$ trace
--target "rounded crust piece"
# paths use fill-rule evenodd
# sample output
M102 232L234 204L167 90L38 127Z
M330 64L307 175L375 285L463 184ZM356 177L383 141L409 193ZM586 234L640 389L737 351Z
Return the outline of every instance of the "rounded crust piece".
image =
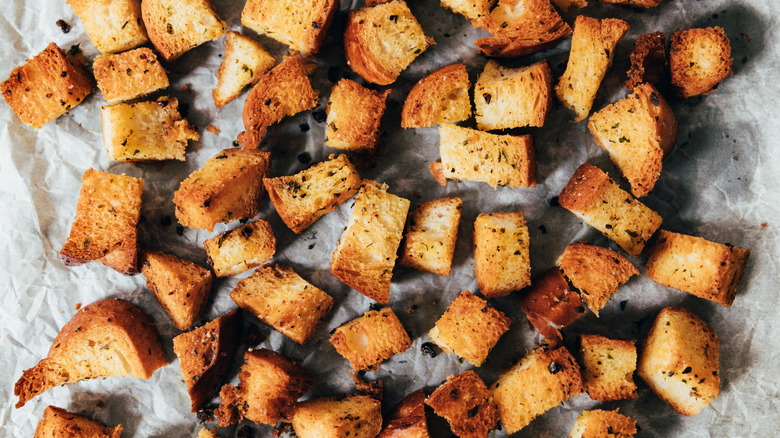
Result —
M401 128L410 128L430 127L438 123L451 123L466 120L471 116L472 108L468 93L470 86L466 66L460 62L442 67L419 80L408 94L402 111Z
M718 84L732 73L732 66L731 47L729 39L723 28L717 26L715 27L691 29L676 32L671 36L670 50L670 62L672 86L677 95L684 98L708 94L717 89Z

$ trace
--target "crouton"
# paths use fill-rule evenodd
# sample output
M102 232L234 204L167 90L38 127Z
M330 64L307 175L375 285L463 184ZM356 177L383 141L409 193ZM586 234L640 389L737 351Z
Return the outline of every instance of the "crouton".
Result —
M59 253L66 266L73 266L97 260L126 275L137 274L137 225L140 218L141 198L144 181L140 178L109 174L89 168L83 175L76 212L76 218L72 225L68 239Z
M534 280L528 290L523 293L520 302L521 308L526 315L532 326L546 338L562 340L560 330L581 316L585 313L579 294L570 290L565 279L558 268L551 268L543 275Z
M292 419L292 425L296 435L300 438L341 438L345 437L358 438L374 438L380 432L382 421L380 401L364 395L353 395L349 396L317 398L304 401L297 404Z
M584 411L577 419L569 438L632 438L637 432L636 422L631 418L618 413L618 409L611 411L596 409L597 410Z
M219 389L231 370L234 356L240 340L241 324L241 315L238 310L234 310L190 331L183 333L173 338L173 349L179 360L184 382L190 395L192 413L202 409L218 394Z
M488 298L508 295L510 292L520 290L531 283L530 274L529 234L522 212L481 213L474 222L474 254L476 274L479 291Z
M702 29L690 29L675 32L671 38L670 55L671 82L675 93L679 96L685 98L712 93L720 83L732 73L731 45L728 37L721 27L716 26Z
M165 70L158 61L157 57L151 49L144 47L127 52L97 56L93 63L93 69L97 84L107 102L114 103L138 98L168 87L169 81Z
M394 0L387 3L350 11L347 22L344 38L345 54L348 66L367 81L380 85L388 85L393 83L404 69L409 65L434 42L426 36L423 30L403 0Z
M204 428L199 431L197 438L218 438L218 436L215 431L218 429L215 429L211 430Z
M618 187L606 173L586 162L578 168L561 193L558 199L561 206L569 210L586 223L596 229L615 242L628 253L635 256L641 253L646 243L662 223L662 217Z
M294 0L248 0L245 5L241 17L241 24L259 33L289 46L293 50L309 56L317 53L325 41L330 26L339 10L340 0L321 0L306 2L302 2Z
M142 17L150 39L153 45L166 61L172 61L178 58L186 52L204 43L221 37L225 32L226 25L217 14L210 0L142 0L141 5Z
M484 17L489 14L490 10L496 2L496 0L440 0L442 6L469 19L473 23L477 23Z
M640 275L639 271L633 264L620 254L609 249L581 242L568 245L556 263L568 281L578 290L592 312L598 316L599 312L614 293L634 275Z
M121 161L148 161L173 159L185 161L185 150L189 140L198 140L199 136L194 126L181 116L177 98L161 97L156 101L117 104L101 107L101 120L104 146L110 159Z
M429 333L430 339L447 353L454 353L478 368L482 365L490 352L504 333L510 329L511 321L505 314L493 308L484 300L474 295L468 291L464 291L449 305L446 311L437 321Z
M534 187L536 183L536 156L531 135L498 135L449 124L441 124L439 128L441 164L444 177L448 179L485 182L494 188L499 185L514 187Z
M345 154L305 169L294 175L263 179L264 185L277 212L287 226L298 235L324 215L332 211L355 194L358 190L362 181L360 176Z
M270 171L270 152L247 149L225 149L207 161L200 169L195 171L181 183L179 188L174 194L173 202L176 206L176 217L181 225L211 231L217 223L228 222L238 219L246 219L254 217L259 211L259 204L264 191L262 180Z
M167 364L159 335L151 319L142 311L130 302L118 299L104 299L81 308L62 329L54 340L47 356L34 367L25 371L14 387L14 394L20 398L15 408L21 408L27 401L51 388L93 378L117 376L131 376L141 379L149 379L155 370Z
M637 388L633 380L633 375L637 365L637 351L634 341L610 339L599 335L583 334L580 338L580 351L583 369L582 374L585 388L591 398L600 401L612 401L637 398Z
M487 438L490 431L496 428L499 417L496 404L481 378L472 369L453 376L449 376L446 382L439 386L427 399L425 403L433 409L436 414L448 420L452 433L462 438Z
M368 181L360 190L355 199L354 207L346 229L341 236L331 259L330 268L333 275L346 284L366 296L385 305L389 302L389 290L398 249L402 238L403 229L410 204L409 200L388 193L386 185Z
M603 20L582 16L578 16L575 21L570 53L566 69L555 88L556 94L564 106L574 111L576 115L574 122L583 121L589 114L598 90L603 79L612 63L616 44L629 29L629 24L622 20L609 18Z
M463 203L459 197L428 200L415 209L407 223L404 242L399 263L403 266L409 267L443 276L449 276L453 259Z
M708 241L703 238L670 232L661 229L657 240L649 251L649 258L647 262L647 276L657 283L689 293L727 307L731 307L737 292L737 287L743 275L750 251L728 244L724 244Z
M719 338L708 324L686 309L677 307L667 307L660 312L646 338L638 364L638 374L662 400L670 404L675 411L683 415L692 416L697 414L718 396L720 384L719 369Z
M529 66L517 68L506 68L501 66L493 60L489 60L476 83L474 94L476 120L478 129L483 130L491 130L526 127L542 127L552 106L552 74L546 59Z
M237 97L249 86L256 83L267 72L274 66L276 59L262 45L250 37L244 36L234 31L228 31L226 37L225 54L217 73L218 80L217 87L212 90L212 97L217 108L222 107Z
M160 305L172 319L175 327L183 331L191 326L202 314L205 309L210 293L212 282L212 272L190 261L157 251L146 251L140 256L141 273L145 277L147 287L153 294Z
M118 0L97 4L92 0L66 0L67 3L81 20L93 44L100 52L107 53L121 52L135 48L149 41L141 16L141 0Z
M457 63L442 67L419 80L407 95L401 114L401 128L415 128L428 127L441 123L451 123L466 120L471 116L472 109L468 94L470 84L465 64Z
M370 310L360 317L354 319L336 328L330 340L338 353L349 361L354 371L359 371L371 368L378 367L381 362L390 358L395 354L404 352L412 345L408 334L396 315L390 307L385 307L379 310Z
M598 0L604 3L629 6L636 8L642 8L646 9L658 6L663 0Z
M81 415L75 414L54 406L49 406L44 410L43 419L39 421L35 431L34 438L80 437L93 438L120 438L123 429L121 424L113 428L107 427L102 422Z
M560 9L565 12L571 7L573 6L578 8L582 8L588 6L587 0L552 0L553 3Z
M631 65L627 73L626 89L632 90L637 86L643 83L649 83L656 87L660 85L666 74L668 63L665 44L665 34L661 32L654 32L640 35L637 39L634 50L630 54Z
M84 65L64 52L54 43L50 43L46 49L22 65L14 68L8 78L0 86L0 91L11 108L23 122L33 127L38 128L66 113L72 108L84 100L94 89L95 81Z
M388 416L383 428L377 438L430 438L427 426L427 421L424 407L426 398L425 393L421 388L404 397L393 409Z
M347 78L340 80L333 88L327 104L326 135L325 145L337 149L358 152L373 152L377 144L381 119L385 109L386 100L391 90L385 90L384 92L372 91Z
M632 194L636 197L646 196L653 189L662 169L662 159L670 153L676 141L678 123L673 111L658 91L650 84L642 84L635 87L632 94L623 99L604 108L592 116L588 124L588 128L598 144L609 153L612 160L630 184Z
M217 277L224 277L236 275L261 265L270 259L276 251L276 239L270 224L266 221L261 219L226 232L221 235L204 241L204 245L209 263L212 267Z

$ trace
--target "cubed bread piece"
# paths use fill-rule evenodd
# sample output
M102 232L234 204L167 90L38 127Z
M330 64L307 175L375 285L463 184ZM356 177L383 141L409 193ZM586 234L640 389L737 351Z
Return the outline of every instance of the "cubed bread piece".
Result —
M95 80L84 65L64 52L54 43L50 43L46 49L22 65L14 68L8 78L0 86L0 91L11 108L23 122L33 127L38 128L66 113L86 98L95 88Z
M190 261L168 254L157 251L144 251L141 256L139 262L147 287L154 295L157 301L173 320L174 326L181 330L187 329L200 317L205 309L210 293L212 282L212 272Z
M737 292L737 287L743 275L750 251L728 244L724 244L708 241L703 238L661 230L657 240L649 251L649 258L647 264L647 276L658 283L711 301L727 307L731 307Z
M496 0L440 0L442 6L454 12L462 15L474 23L478 23L483 17L489 14L490 10L496 2Z
M49 406L44 410L43 419L39 421L35 431L34 438L62 438L71 437L94 438L120 438L123 429L121 424L113 428L107 427L102 422L81 415L75 414L54 406Z
M426 404L432 408L436 414L447 419L453 433L457 436L463 438L487 438L490 431L496 427L499 417L496 404L492 397L490 392L480 377L472 369L453 376L449 376L446 382L439 386L426 400Z
M156 54L149 48L143 47L122 53L97 56L93 63L93 69L97 84L107 102L115 103L142 97L169 86L169 81L165 70L158 61Z
M63 261L68 267L97 260L126 275L137 274L137 226L140 216L143 182L141 178L110 174L89 168L83 175L75 219L73 223L67 240L60 252Z
M226 25L217 14L210 0L142 0L141 5L142 17L150 39L153 45L166 61L173 61L191 49L222 36L225 32Z
M234 310L190 331L183 333L173 338L173 349L179 360L184 382L190 396L192 412L197 412L202 409L219 393L219 389L230 372L237 347L240 341L241 327L241 315L238 310Z
M445 66L425 76L416 83L407 96L401 114L401 128L414 128L429 127L439 123L452 123L465 120L471 117L472 109L468 94L470 84L465 64L458 63Z
M376 438L430 438L427 426L427 421L425 411L425 403L426 397L423 389L419 389L405 396L393 409L388 416L382 430Z
M343 78L332 89L327 105L326 138L325 145L337 149L358 152L374 152L379 136L380 122L385 110L386 100L392 90L388 89L383 92L373 91L349 79Z
M618 288L635 275L640 275L639 271L633 264L620 254L609 249L581 242L568 245L556 263L566 278L580 293L581 297L596 316L613 294L617 292Z
M635 256L641 253L646 243L662 223L661 216L637 200L630 194L622 190L605 172L586 162L578 168L559 196L559 204L569 210L586 223L596 229L615 242L628 253Z
M450 124L441 124L439 128L441 164L444 178L449 179L486 182L494 188L499 185L514 187L536 187L536 157L531 135L498 135Z
M674 91L678 96L686 98L710 93L716 89L720 82L732 73L732 66L731 47L729 39L722 27L715 27L691 29L674 32L671 38L670 49L670 58L671 80Z
M676 412L689 416L696 415L718 396L720 383L719 370L719 338L709 325L687 309L676 307L667 307L660 312L645 340L637 369L638 374L660 398L670 404Z
M148 101L132 103L123 103L101 107L101 118L104 146L110 159L121 161L150 161L174 159L184 161L188 140L198 140L199 136L194 126L180 115L177 98L161 97L156 101Z
M505 314L491 307L488 302L474 295L468 291L464 291L449 305L446 311L437 321L429 333L430 339L446 352L456 354L478 368L482 365L490 352L504 333L510 329L511 321Z
M216 429L211 430L204 428L198 432L198 434L197 438L218 438L218 436L216 433Z
M585 388L591 398L600 401L611 401L637 398L637 388L633 380L633 375L637 366L637 351L634 341L610 339L602 336L583 333L580 337L580 351L583 369L582 374Z
M406 330L390 307L385 307L379 310L370 310L360 317L354 319L336 328L330 340L338 353L349 361L354 371L358 371L380 366L381 362L390 358L395 354L405 352L411 345L411 340Z
M497 404L501 423L509 435L526 426L533 420L555 406L582 392L582 383L579 366L565 347L554 349L543 344L530 352L516 364L504 372L490 388L493 398Z
M345 54L348 66L365 80L380 85L388 85L393 83L404 69L410 65L416 57L426 50L433 41L426 36L423 30L403 0L395 0L378 5L349 11L344 38Z
M598 90L603 79L612 63L616 44L629 29L628 23L622 20L611 18L601 20L583 16L578 16L575 21L570 53L566 69L555 88L556 94L564 106L574 111L576 115L574 122L583 121L589 114Z
M67 3L81 20L94 46L103 53L112 53L121 52L135 48L145 43L149 40L147 33L141 18L141 0L117 0L98 2L91 0L67 0Z
M291 422L296 435L300 438L375 438L381 429L382 421L380 401L364 395L353 395L349 396L317 398L304 401L297 404Z
M411 267L422 271L434 273L443 276L449 276L451 268L460 221L463 202L459 197L428 200L415 209L407 223L405 234L405 239L399 263L403 266Z
M246 219L254 217L259 212L259 204L264 191L262 180L270 171L270 152L241 148L224 150L208 160L200 169L195 171L182 183L174 195L173 201L176 206L176 217L181 225L211 231L217 223L228 222L238 219Z
M642 8L646 9L658 6L663 0L598 0L604 3L629 6L636 8Z
M552 0L553 3L560 9L565 12L571 7L573 6L578 8L582 8L588 6L587 0Z
M227 31L226 38L225 54L217 73L218 80L217 87L212 90L212 97L217 108L222 107L237 97L249 86L256 83L267 72L274 66L276 59L260 43L251 38L234 31Z
M531 284L530 274L531 270L529 249L530 245L529 234L522 212L481 213L474 222L474 254L476 274L479 291L487 297L507 296L510 292L519 290Z
M131 376L142 379L149 379L155 370L167 364L159 335L151 319L140 309L128 301L110 298L101 300L81 308L69 322L65 324L53 342L47 356L34 367L24 371L14 387L14 394L20 398L15 408L21 408L27 401L51 388L93 378L117 376Z
M217 277L224 277L236 275L261 265L270 259L276 251L276 239L270 224L266 221L261 219L204 241L204 245L209 263L212 267Z
M476 83L474 94L475 111L477 126L480 130L491 130L526 127L542 127L552 106L552 75L547 60L543 60L528 66L516 68L507 68L500 65L495 60L489 60Z
M588 126L597 143L610 154L611 159L630 184L632 194L637 197L646 196L653 189L662 169L662 159L670 153L676 141L678 124L672 109L658 91L650 84L645 83L635 87L632 94L623 99L604 108L591 117Z
M632 438L637 432L636 422L629 417L618 413L618 409L611 411L596 409L597 410L584 411L577 419L569 438Z
M245 5L241 17L241 24L259 33L289 46L293 51L297 51L306 56L316 54L324 43L330 26L339 10L340 0L317 0L306 2L295 0L248 0Z
M341 236L331 259L330 268L333 275L346 284L368 297L383 304L388 304L391 279L410 203L407 199L388 193L386 185L367 180L356 197L353 209L346 229Z
M531 285L523 294L520 301L521 308L526 315L532 326L546 338L552 340L562 340L561 329L574 321L585 313L585 309L582 305L581 299L578 293L571 291L566 280L557 268L551 268L540 277L534 279Z
M630 54L631 65L627 73L626 89L632 90L637 86L646 82L658 87L666 75L666 71L668 64L665 42L665 34L661 32L655 32L641 35L637 38L634 50Z

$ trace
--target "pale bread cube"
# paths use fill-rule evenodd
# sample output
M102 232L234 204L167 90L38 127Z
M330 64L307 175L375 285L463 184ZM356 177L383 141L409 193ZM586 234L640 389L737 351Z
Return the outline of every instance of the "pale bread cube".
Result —
M306 56L316 54L325 42L329 28L339 10L339 0L318 0L307 2L303 2L296 0L247 0L241 15L241 24L259 33L289 46L293 51L297 51Z
M586 390L592 399L600 401L613 401L637 398L637 388L633 380L633 376L637 365L637 350L634 341L610 339L599 335L584 334L580 335L580 352L583 369L582 374Z
M214 40L224 35L226 26L215 10L210 0L142 0L141 5L142 17L151 42L166 61L174 61L189 50L209 41Z
M236 275L261 265L270 259L276 251L276 239L270 224L266 221L261 219L227 232L203 242L209 262L218 278Z
M403 266L411 267L420 270L446 276L450 273L461 216L463 202L459 197L429 200L423 203L411 213L406 229L404 242L399 263Z
M343 78L332 89L327 105L326 136L325 144L330 147L341 150L368 153L373 152L376 148L379 137L380 123L385 110L386 100L391 90L389 89L383 92L373 91L349 79Z
M330 340L338 353L349 361L354 371L358 371L376 367L383 361L388 359L394 355L406 351L411 345L411 339L391 307L385 307L378 310L370 310L363 315L348 322L336 328Z
M570 438L632 438L638 431L635 421L631 418L618 413L618 409L611 411L596 409L597 410L584 411L577 419L570 435Z
M487 297L507 296L510 292L520 290L531 283L530 272L531 272L529 248L530 244L528 228L521 212L498 212L496 213L483 213L478 216L474 224L474 255L476 274L479 291Z
M380 431L382 425L381 402L366 395L350 395L352 396L340 397L314 398L298 403L294 411L291 422L296 435L300 438L375 438Z
M546 59L528 66L516 68L509 68L501 66L495 60L490 60L485 66L476 83L474 93L474 99L477 127L481 130L492 130L527 127L542 127L552 107L552 74Z
M222 107L237 97L249 86L259 81L262 76L274 66L276 59L259 43L250 37L244 36L234 31L228 31L225 39L226 43L224 56L217 73L218 80L217 87L212 90L212 97L217 108Z
M149 41L145 27L141 17L141 0L65 0L81 20L92 42L98 50L104 53L114 53L121 52L135 48Z

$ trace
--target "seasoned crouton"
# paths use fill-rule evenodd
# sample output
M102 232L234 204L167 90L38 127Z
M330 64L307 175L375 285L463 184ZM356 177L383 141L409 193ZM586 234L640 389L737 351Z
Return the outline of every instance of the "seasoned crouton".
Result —
M462 202L460 198L455 197L425 201L411 215L406 227L404 243L399 263L403 266L411 267L422 271L431 272L443 276L449 276L451 268L461 216Z
M439 386L428 398L425 403L433 409L436 414L445 418L448 422L453 433L457 436L463 438L487 438L489 432L496 427L499 417L496 404L481 378L472 369L453 376L449 376L446 382Z
M577 419L569 438L632 438L637 432L636 422L631 418L618 413L618 409L611 411L596 409L597 410L584 411Z
M401 116L401 128L412 128L429 127L439 123L452 123L469 119L472 111L468 93L470 85L465 64L456 63L445 66L427 75L418 81L408 94L404 103Z
M293 50L309 56L317 53L325 41L329 28L339 10L340 0L320 0L305 2L294 0L248 0L245 5L241 17L241 24L257 32L289 46Z
M387 3L350 11L344 37L345 54L348 66L365 80L380 85L388 85L393 83L404 69L410 65L418 55L425 51L433 41L425 36L423 30L403 0L394 0Z
M427 426L427 421L425 411L425 402L426 398L424 390L420 389L409 394L400 401L393 409L388 416L383 428L377 438L430 438Z
M612 18L601 20L583 16L578 16L575 21L570 53L566 69L555 88L556 94L563 105L576 113L575 122L583 120L588 116L601 83L612 63L615 46L628 30L630 26L625 21Z
M690 29L676 32L671 36L670 53L671 80L674 91L678 96L686 98L710 93L716 89L720 82L732 73L732 66L731 47L729 39L723 28L717 26L700 29Z
M358 438L375 438L380 431L382 423L381 402L365 395L352 395L344 397L331 397L310 399L297 404L291 422L296 435L300 438L341 438L345 437Z
M579 294L570 290L565 279L558 268L551 268L542 276L533 280L531 286L523 293L520 303L523 310L532 326L546 338L562 340L562 336L559 330L566 326L584 314L585 310L582 304Z
M14 68L8 78L0 86L0 91L11 108L23 122L33 127L38 128L64 114L81 102L92 92L95 86L95 81L84 65L64 52L54 43L50 43L46 49L22 65Z
M560 205L569 210L586 223L594 227L616 243L628 253L635 256L641 253L646 243L662 223L662 217L618 187L606 173L586 162L578 168L559 196Z
M128 52L98 56L93 63L93 69L97 84L105 99L110 103L115 103L138 98L168 87L169 81L165 70L158 61L157 57L151 49L143 47Z
M204 428L199 431L197 438L218 438L218 436L215 431L218 429L215 429L211 430Z
M547 61L543 60L529 66L514 69L503 67L493 60L489 60L477 81L474 93L475 110L477 126L480 130L491 130L526 127L542 127L552 106L552 75Z
M638 366L638 374L659 397L671 405L678 413L689 416L696 415L718 396L720 383L719 370L719 338L708 324L686 309L677 307L667 307L660 312L645 340Z
M349 361L354 371L359 371L379 366L381 362L390 358L395 354L404 352L412 345L408 334L391 307L385 307L379 310L370 310L360 317L354 319L336 328L330 340L338 353Z
M225 33L226 24L217 14L210 0L142 0L141 5L142 17L150 39L153 45L166 61L173 61L191 49L209 41L219 38Z
M217 108L222 107L237 97L249 86L256 83L267 72L274 66L276 59L261 44L251 38L234 31L227 31L226 40L225 54L217 73L218 79L217 87L212 90L212 97Z
M611 401L637 398L637 388L633 380L633 375L637 365L637 351L634 341L610 339L599 335L583 334L580 338L580 351L583 368L582 372L585 388L592 399L600 401Z
M264 191L262 180L270 172L270 152L247 149L225 149L207 161L200 169L195 171L182 183L174 195L173 201L176 206L176 217L181 225L212 231L217 223L254 217L259 212L259 203Z
M113 428L107 427L101 422L81 415L75 414L54 406L48 406L44 411L44 418L39 421L35 431L34 438L84 437L89 438L120 438L123 429L121 424Z
M260 219L205 241L204 244L209 264L213 267L216 277L224 277L236 275L261 265L270 259L276 251L276 239L270 224L266 221Z
M379 136L380 122L385 110L386 100L391 90L385 90L384 92L372 91L347 78L340 80L333 88L327 104L326 137L325 145L333 148L357 152L373 152L376 147Z
M480 292L487 297L507 296L510 292L520 290L531 283L530 275L529 234L522 212L498 212L496 213L483 213L478 216L474 225L474 256L477 281Z
M658 6L663 0L598 0L604 3L629 6L636 8L650 8Z
M149 40L147 33L141 18L141 0L113 0L109 2L97 3L93 0L65 0L81 20L93 44L99 51L112 53L121 52L135 48L145 43Z
M665 75L668 64L665 43L665 34L661 32L653 32L655 33L642 34L637 38L634 50L630 54L631 65L627 73L628 78L626 82L626 88L632 90L637 86L646 82L658 87L661 83Z
M496 2L496 0L440 0L442 6L454 12L462 15L474 23L478 23L484 17L489 14L490 10Z
M728 244L724 244L708 241L703 238L670 232L661 229L657 240L649 251L649 258L647 264L647 276L656 282L665 286L674 288L728 307L732 306L738 287L751 251Z
M572 6L579 8L586 7L588 5L587 0L552 0L555 5L560 9L565 12Z

